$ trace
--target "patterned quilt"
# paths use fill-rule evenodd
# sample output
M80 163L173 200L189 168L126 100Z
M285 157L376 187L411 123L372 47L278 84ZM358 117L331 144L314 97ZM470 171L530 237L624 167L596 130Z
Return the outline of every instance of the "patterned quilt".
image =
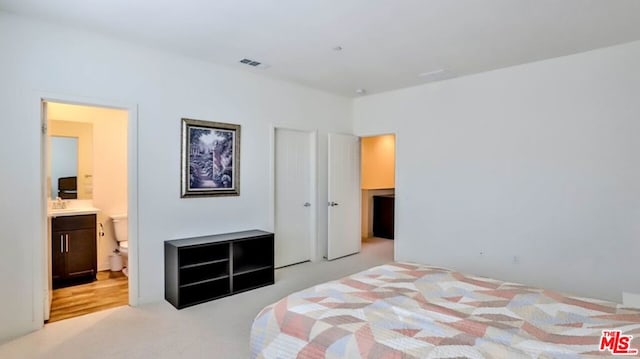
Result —
M611 356L614 340L609 338L603 351L599 350L603 330L620 331L623 336L632 334L628 349L640 349L640 310L618 308L615 303L567 296L551 291L479 277L471 276L441 268L405 263L394 263L370 269L348 277L316 286L293 294L263 309L254 320L251 333L251 358L574 358Z

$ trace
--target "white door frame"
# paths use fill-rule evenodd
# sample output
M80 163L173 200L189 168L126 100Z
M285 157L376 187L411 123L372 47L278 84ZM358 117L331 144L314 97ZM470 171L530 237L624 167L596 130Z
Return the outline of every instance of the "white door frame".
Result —
M387 132L366 133L356 135L361 139L367 137L373 137L389 135L395 135L394 150L394 194L396 195L394 203L394 260L396 251L397 253L398 228L397 224L398 212L398 207L397 203L398 195L398 161L397 163L398 155L398 131L391 131ZM362 238L362 232L361 235Z
M128 191L127 196L129 252L128 258L129 272L129 306L137 306L139 301L139 267L138 194L138 105L124 101L98 99L88 97L39 92L35 94L32 101L34 111L31 117L42 125L46 125L42 107L42 102L50 102L119 109L128 111L127 136L127 181ZM34 238L34 248L33 315L33 329L40 329L44 324L44 304L45 299L44 290L47 286L48 278L48 268L44 265L47 257L45 242L49 240L47 236L47 212L46 183L46 159L47 151L44 134L40 133L41 151L41 185L40 238Z
M317 177L317 161L318 131L315 129L308 129L296 127L275 125L273 123L270 127L270 164L269 169L270 173L269 177L270 181L269 202L269 213L270 231L275 233L275 135L276 129L290 130L310 133L312 142L310 151L311 181L312 204L311 209L310 247L311 251L310 256L312 262L319 260L318 256L317 223L317 213L320 203L318 202Z

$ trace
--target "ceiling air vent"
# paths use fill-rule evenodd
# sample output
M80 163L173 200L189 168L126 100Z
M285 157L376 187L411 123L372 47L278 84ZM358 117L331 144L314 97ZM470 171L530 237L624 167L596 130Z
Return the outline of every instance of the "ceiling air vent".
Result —
M269 67L269 65L262 63L261 62L245 58L239 61L239 62L246 65L257 68L265 69Z
M431 82L440 81L448 79L455 78L456 74L446 69L438 69L436 70L422 73L418 75L421 78L427 82Z

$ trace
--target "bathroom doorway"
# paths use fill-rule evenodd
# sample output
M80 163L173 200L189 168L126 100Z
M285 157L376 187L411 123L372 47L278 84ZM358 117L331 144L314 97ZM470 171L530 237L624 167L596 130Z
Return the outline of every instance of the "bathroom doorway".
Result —
M75 104L62 101L42 100L43 135L43 189L46 206L46 235L44 241L44 320L49 323L110 308L132 304L130 271L129 233L135 233L129 225L128 216L132 202L130 185L136 173L130 173L132 157L130 151L132 138L130 109Z
M361 217L362 223L361 235L363 243L374 243L382 241L393 240L395 236L395 158L396 136L391 134L361 137L361 169L362 213Z

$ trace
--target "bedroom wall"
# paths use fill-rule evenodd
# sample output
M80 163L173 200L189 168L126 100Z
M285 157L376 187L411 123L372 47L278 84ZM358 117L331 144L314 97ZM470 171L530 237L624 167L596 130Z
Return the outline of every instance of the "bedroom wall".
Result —
M640 73L640 41L614 47L361 98L354 103L354 128L356 134L396 132L396 259L440 265L471 273L540 286L575 294L620 301L622 291L640 293L639 261L640 243Z
M351 132L351 100L277 80L139 46L107 37L0 13L0 107L2 111L0 151L0 185L4 190L0 208L0 244L3 248L0 263L0 286L5 294L0 297L0 341L34 329L42 325L33 309L36 250L35 245L42 234L40 129L39 96L44 93L138 104L139 295L141 303L163 300L163 240L255 228L271 230L270 181L270 133L272 125L319 130L318 151L318 205L326 202L326 132ZM180 199L180 117L242 124L241 197ZM318 239L326 243L326 209L318 206Z

